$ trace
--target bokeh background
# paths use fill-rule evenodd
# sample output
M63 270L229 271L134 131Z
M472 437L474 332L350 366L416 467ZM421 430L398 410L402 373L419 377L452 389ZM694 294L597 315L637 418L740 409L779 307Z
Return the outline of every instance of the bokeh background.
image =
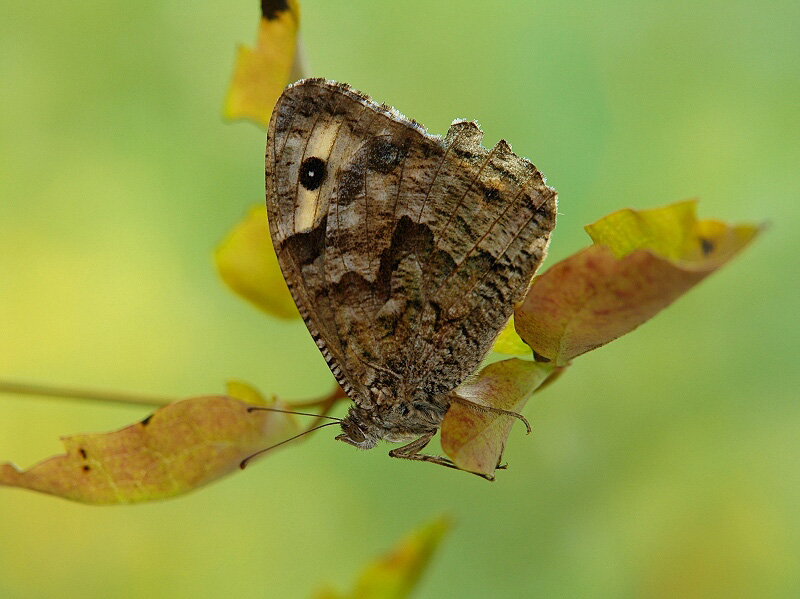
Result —
M0 489L0 597L307 597L324 582L348 589L362 565L412 528L438 514L451 514L457 523L417 590L421 597L795 597L800 595L800 377L798 367L800 176L800 5L795 1L562 2L554 0L398 2L304 0L302 28L313 74L348 82L443 134L454 117L478 119L491 145L503 136L542 170L560 193L560 221L549 252L553 262L589 243L582 226L620 207L653 207L689 197L701 197L700 216L769 223L772 228L737 259L639 330L576 361L570 371L525 408L535 433L512 432L506 456L510 466L493 485L467 474L387 458L388 446L360 453L322 432L208 488L171 501L125 507L88 507L17 490ZM290 399L326 394L333 381L302 323L271 320L224 289L211 266L212 249L251 204L263 201L263 130L249 123L226 124L220 116L237 43L253 43L259 11L256 1L168 1L51 3L38 0L0 5L0 378L181 397L221 392L226 378L240 378ZM25 467L60 451L59 435L115 429L147 415L147 409L3 395L0 399L0 458Z

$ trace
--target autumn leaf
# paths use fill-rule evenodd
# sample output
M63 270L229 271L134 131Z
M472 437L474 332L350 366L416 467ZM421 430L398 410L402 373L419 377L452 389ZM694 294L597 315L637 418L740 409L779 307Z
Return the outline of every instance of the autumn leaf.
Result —
M395 546L390 552L366 567L360 576L352 593L342 594L330 589L321 590L314 595L315 599L404 599L410 596L428 565L441 540L451 527L449 519L441 517L419 528Z
M298 318L299 314L283 277L271 240L267 218L266 208L262 205L253 207L242 221L235 226L215 251L215 261L218 272L223 281L237 294L269 314L286 319Z
M243 459L296 433L299 427L292 415L259 410L251 411L247 408L266 403L256 391L241 383L234 383L229 389L252 400L248 401L226 396L197 397L173 403L159 409L142 421L114 432L97 434L83 434L62 438L67 454L52 457L22 472L9 463L0 465L0 485L24 488L54 495L89 504L111 504L130 503L169 498L195 489L238 469Z
M443 420L441 428L441 441L442 449L458 468L491 478L502 456L506 440L516 419L511 416L477 410L457 401L451 405ZM483 368L476 377L469 380L456 389L455 394L475 404L519 413L535 390L553 374L556 369L553 365L513 358L491 364Z
M224 116L229 119L246 118L267 126L275 103L286 85L290 82L294 70L299 70L296 66L299 20L299 6L296 0L262 0L261 5L262 14L259 24L255 48L239 46L232 80L224 106ZM302 75L298 71L297 78Z
M644 211L624 210L612 214L586 227L595 244L556 264L536 279L525 299L515 310L517 331L540 359L552 360L556 365L565 365L573 358L602 345L634 329L657 313L732 258L754 238L760 229L753 225L729 225L713 220L698 221L695 216L696 202L688 201L657 209Z

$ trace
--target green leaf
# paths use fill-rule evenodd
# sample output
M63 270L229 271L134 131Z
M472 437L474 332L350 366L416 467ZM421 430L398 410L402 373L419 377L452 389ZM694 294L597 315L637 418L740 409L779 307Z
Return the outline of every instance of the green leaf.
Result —
M695 202L683 202L663 208L646 211L622 210L586 227L596 244L558 263L536 278L527 295L515 310L516 330L537 355L558 365L566 365L573 358L602 345L632 330L652 317L715 270L726 263L756 236L760 228L754 225L730 226L718 221L696 221Z
M404 599L410 596L428 565L441 540L451 526L449 518L441 517L419 528L399 543L387 554L367 566L360 576L352 593L341 594L331 589L324 589L314 595L315 599Z

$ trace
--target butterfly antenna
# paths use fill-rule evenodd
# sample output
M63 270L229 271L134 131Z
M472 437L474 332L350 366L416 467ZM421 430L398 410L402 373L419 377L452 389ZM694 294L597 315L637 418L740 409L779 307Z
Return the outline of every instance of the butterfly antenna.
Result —
M326 419L333 420L340 423L342 419L330 416L312 413L300 412L301 411L285 410L276 408L260 406L252 406L247 408L247 412L252 412L257 410L264 411L269 411L289 414L309 416Z
M302 432L267 448L260 450L244 459L240 464L240 468L244 469L251 460L256 457L279 446L319 429L337 424L339 422L329 422L317 426Z

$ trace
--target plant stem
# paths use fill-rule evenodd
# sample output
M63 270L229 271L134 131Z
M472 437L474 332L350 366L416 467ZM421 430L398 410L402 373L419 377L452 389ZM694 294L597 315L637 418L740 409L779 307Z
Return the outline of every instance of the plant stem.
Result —
M0 380L0 393L70 399L140 405L160 407L175 401L175 398L136 395L117 392L109 392L72 388L58 387Z
M318 407L328 408L339 400L347 399L346 395L339 385L337 384L335 389L331 393L324 397L311 400L297 401L287 401L286 403L293 409L299 408Z

